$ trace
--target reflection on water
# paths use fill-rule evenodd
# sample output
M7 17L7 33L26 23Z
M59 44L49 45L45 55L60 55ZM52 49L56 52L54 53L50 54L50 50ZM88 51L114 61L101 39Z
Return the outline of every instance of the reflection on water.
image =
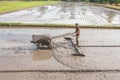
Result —
M36 51L32 51L33 55L33 60L46 60L51 58L52 56L52 54L50 50L34 50Z
M108 15L107 21L108 19L108 23L112 23L112 21L114 18L116 14L112 11L110 11L106 14Z
M55 5L50 5L46 6L38 7L33 8L19 11L11 13L0 15L0 22L18 22L35 23L50 23L67 24L73 24L77 22L77 23L85 25L93 25L91 24L98 25L106 25L111 24L116 25L120 25L120 11L118 11L97 6L94 6L89 4L78 2L62 2L64 3L60 3Z
M43 16L46 12L46 10L49 8L44 6L43 7L39 7L38 10L40 13L38 14L41 14L37 17L39 17Z

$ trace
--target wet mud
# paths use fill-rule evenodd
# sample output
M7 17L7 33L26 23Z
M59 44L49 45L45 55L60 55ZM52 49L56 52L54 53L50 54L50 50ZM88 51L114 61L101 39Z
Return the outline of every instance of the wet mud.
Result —
M48 34L52 36L54 36L62 34L69 32L73 32L75 30L73 29L60 29L52 28L54 29L46 28L28 28L30 29L24 28L18 28L20 29L14 28L9 29L5 28L1 28L3 29L0 29L0 73L0 79L9 80L7 79L19 80L19 77L21 80L28 79L26 80L43 79L45 80L54 79L60 80L62 77L64 80L69 79L73 79L78 80L79 78L83 80L86 80L93 77L95 78L90 80L105 79L115 80L119 79L120 65L119 60L120 62L120 53L119 55L120 49L120 40L119 33L120 35L120 30L114 29L81 29L81 34L79 39L80 45L79 49L80 53L85 54L85 57L77 56L70 55L75 53L75 51L73 47L70 42L64 39L63 37L54 39L52 41L52 45L53 49L52 50L48 49L44 50L36 49L37 48L35 44L29 43L32 39L32 34ZM74 40L74 36L73 38L73 42ZM78 75L78 77L76 76L74 75ZM22 77L20 76L25 75ZM40 76L43 75L42 77ZM9 77L4 77L7 76ZM64 77L67 76L69 77Z
M120 74L120 73L58 73L60 72L56 73L58 72L54 73L50 73L38 72L34 73L36 72L32 72L30 73L13 73L9 74L9 73L0 74L0 77L5 80L10 80L10 79L14 80L18 79L16 80L25 80L23 79L28 80L41 80L39 79L46 80L82 80L80 79L85 80L100 80L98 79L103 80L108 80L106 79L111 80L118 80L120 77L119 78ZM7 75L7 79L6 77Z
M39 51L33 51L33 60L42 60L40 61L45 60L46 60L52 57L52 55L50 51L51 50L41 50Z
M32 8L19 11L10 13L5 13L7 14L0 15L0 22L14 22L31 23L47 23L64 24L71 24L78 23L82 25L116 25L116 26L120 25L120 11L110 9L98 6L94 6L86 3L76 2L78 3L74 2L63 2L55 5L51 5L39 7Z

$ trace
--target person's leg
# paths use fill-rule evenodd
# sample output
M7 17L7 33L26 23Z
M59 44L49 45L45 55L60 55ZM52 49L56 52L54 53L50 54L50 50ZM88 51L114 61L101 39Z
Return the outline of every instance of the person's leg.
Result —
M79 40L78 42L79 36L76 36L76 46L79 46Z

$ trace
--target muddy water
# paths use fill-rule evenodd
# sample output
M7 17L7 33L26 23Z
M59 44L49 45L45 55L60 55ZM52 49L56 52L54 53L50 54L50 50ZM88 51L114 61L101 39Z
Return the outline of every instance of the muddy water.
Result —
M52 57L52 55L49 50L41 50L39 53L36 49L36 51L33 51L33 60L46 60Z
M118 11L97 6L94 6L89 4L77 2L62 2L64 3L60 3L55 5L50 5L41 7L37 7L28 9L15 12L5 14L1 15L0 16L0 22L17 22L34 23L50 23L67 24L73 24L77 22L78 23L84 25L120 25L120 11Z
M3 70L27 70L25 69L33 70L31 69L36 70L47 70L51 69L49 70L64 69L69 69L65 66L64 66L56 61L53 56L53 54L51 50L38 50L36 49L36 45L29 42L32 40L32 34L45 34L54 36L59 34L61 33L65 33L65 31L73 31L70 29L52 29L36 28L37 29L33 28L28 28L30 29L24 28L19 28L7 29L3 28L5 29L0 29L0 44L3 44L1 45L0 46L0 60L1 60L0 64L1 68L0 66L0 71Z
M64 80L68 79L71 80L75 79L76 80L82 79L83 80L97 80L101 79L118 80L120 79L120 73L115 71L115 70L119 70L120 72L120 62L119 64L120 58L120 34L120 30L115 29L108 29L110 30L104 29L81 29L81 33L80 40L79 38L80 44L79 51L83 54L85 54L85 57L83 57L77 56L77 57L70 55L74 53L75 53L73 49L71 44L63 38L58 38L51 41L55 43L58 45L52 44L56 46L56 48L54 47L52 51L50 50L41 50L36 49L36 45L30 43L32 36L32 34L47 34L53 36L61 34L68 32L72 32L75 30L73 29L58 29L52 28L54 29L44 28L13 28L9 29L5 28L1 28L3 29L0 29L0 79L9 80L37 80L42 80L40 79L47 80L59 80L63 79ZM73 70L80 70L81 72L71 72L73 73L67 72L58 72L62 70L62 71ZM48 71L51 70L54 72L36 72L40 70ZM30 71L28 70L37 71L35 72L26 72L27 70ZM108 70L106 71L113 70L110 72L105 72L102 70ZM82 69L83 70L88 71L88 72L82 72ZM102 72L96 72L96 70L100 70ZM92 72L89 73L89 69ZM16 72L18 71L24 71L22 72Z
M30 29L24 28L12 28L10 29L4 28L0 30L0 71L3 70L63 70L80 69L78 70L85 69L104 69L102 70L111 69L120 69L120 65L119 61L120 59L119 55L120 57L119 51L120 53L120 38L119 33L120 35L120 30L108 29L110 30L104 29L81 29L81 35L79 41L80 41L80 45L81 47L79 49L81 53L87 55L84 57L74 57L70 55L74 53L75 53L71 45L67 41L60 38L53 40L52 41L52 42L56 42L58 44L55 49L52 50L54 51L48 50L37 50L35 45L29 42L32 40L32 34L47 34L53 36L61 34L68 32L72 32L75 30L73 29L58 29L52 28L54 29L44 28L28 28ZM102 46L104 47L99 47Z
M30 73L26 72L28 73L23 72L25 73L6 73L0 74L1 79L8 80L119 80L120 78L120 73L50 73L38 72L34 73L36 72L31 73L33 72Z

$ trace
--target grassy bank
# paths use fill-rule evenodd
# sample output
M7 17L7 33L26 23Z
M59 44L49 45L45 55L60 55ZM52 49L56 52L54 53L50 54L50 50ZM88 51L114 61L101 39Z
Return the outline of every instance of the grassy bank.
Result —
M100 6L112 9L119 10L120 10L120 3L119 6L112 5L108 4L101 4L91 3L96 6Z
M41 6L51 4L55 4L59 2L57 1L0 1L0 14L8 12L10 12L23 9L37 6Z
M120 10L120 6L108 5L102 5L103 7L112 8L110 9Z
M7 28L12 27L22 27L20 28L24 27L22 28L27 27L46 27L53 28L51 27L58 28L74 28L74 24L34 24L20 23L6 23L0 22L0 27L4 28L7 27ZM106 25L101 26L93 25L80 25L81 28L96 28L109 29L120 29L120 26Z

